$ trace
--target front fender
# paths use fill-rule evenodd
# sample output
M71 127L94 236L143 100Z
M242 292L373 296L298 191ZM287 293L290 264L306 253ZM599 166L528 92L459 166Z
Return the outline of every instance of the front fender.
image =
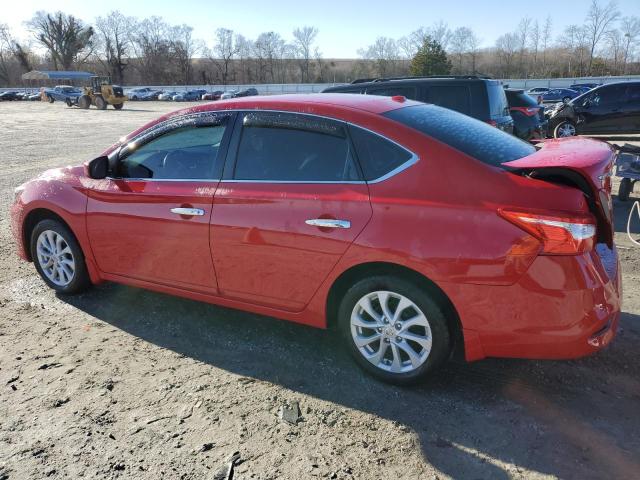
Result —
M23 259L30 260L30 240L27 236L27 229L32 226L33 221L51 212L62 219L72 231L81 247L84 255L90 277L94 284L100 281L97 267L91 249L86 228L87 188L83 180L83 166L51 170L30 181L18 188L20 192L11 210L12 227L18 248L18 252Z

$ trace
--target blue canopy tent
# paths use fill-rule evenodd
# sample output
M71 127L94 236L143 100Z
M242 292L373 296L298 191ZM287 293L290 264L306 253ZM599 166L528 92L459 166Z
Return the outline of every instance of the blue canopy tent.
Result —
M58 81L63 80L73 81L75 80L79 81L83 80L87 80L96 75L90 72L74 71L41 71L33 70L22 75L22 80L40 80L38 81L54 80Z

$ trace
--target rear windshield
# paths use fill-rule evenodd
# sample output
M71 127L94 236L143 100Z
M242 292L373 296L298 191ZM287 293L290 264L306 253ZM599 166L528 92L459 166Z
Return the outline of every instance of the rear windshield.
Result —
M487 89L489 101L489 107L490 115L492 118L509 115L509 110L506 96L502 85L497 82L487 82Z
M533 146L488 124L459 113L433 105L416 105L390 111L382 114L386 117L415 129L462 152L486 164L498 167L503 163L519 159L532 154L536 151Z
M514 107L538 107L540 106L533 97L523 92L506 91L509 106Z

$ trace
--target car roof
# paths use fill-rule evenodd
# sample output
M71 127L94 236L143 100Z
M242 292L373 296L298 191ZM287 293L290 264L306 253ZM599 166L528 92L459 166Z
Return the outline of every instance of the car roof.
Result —
M298 94L242 97L222 100L193 107L189 107L169 113L139 128L120 140L125 142L153 126L178 116L201 113L230 110L273 110L322 115L338 119L347 116L349 112L359 112L378 115L393 110L423 104L403 97L387 97L371 95L336 93L316 93L314 94Z
M325 106L364 111L369 113L380 114L392 110L412 105L416 105L420 103L401 97L402 100L396 98L370 95L350 94L314 93L316 94L295 94L236 98L184 109L173 114L179 114L234 109L278 109L296 112L304 112L306 107L310 105Z

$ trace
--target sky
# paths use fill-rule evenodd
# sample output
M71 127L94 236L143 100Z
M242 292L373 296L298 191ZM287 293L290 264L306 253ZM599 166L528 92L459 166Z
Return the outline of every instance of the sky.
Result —
M215 29L222 27L231 29L249 38L255 38L261 32L276 31L289 40L294 28L307 25L318 27L317 45L325 58L357 58L359 49L373 43L378 36L398 38L408 34L422 26L428 26L443 20L453 29L462 26L470 26L481 40L481 47L492 46L500 35L515 30L520 19L527 16L543 24L547 15L552 14L554 38L569 24L583 22L590 4L590 0L576 0L564 4L555 0L518 1L476 0L398 0L394 2L375 0L330 0L307 2L292 0L238 0L234 3L211 0L111 0L104 2L81 0L21 0L18 8L3 8L0 22L9 24L14 35L24 40L30 36L23 24L38 10L61 10L91 23L96 15L105 15L112 10L119 10L125 15L143 18L155 15L162 17L171 24L187 24L193 27L195 36L211 45ZM640 16L640 0L616 0L623 16Z

